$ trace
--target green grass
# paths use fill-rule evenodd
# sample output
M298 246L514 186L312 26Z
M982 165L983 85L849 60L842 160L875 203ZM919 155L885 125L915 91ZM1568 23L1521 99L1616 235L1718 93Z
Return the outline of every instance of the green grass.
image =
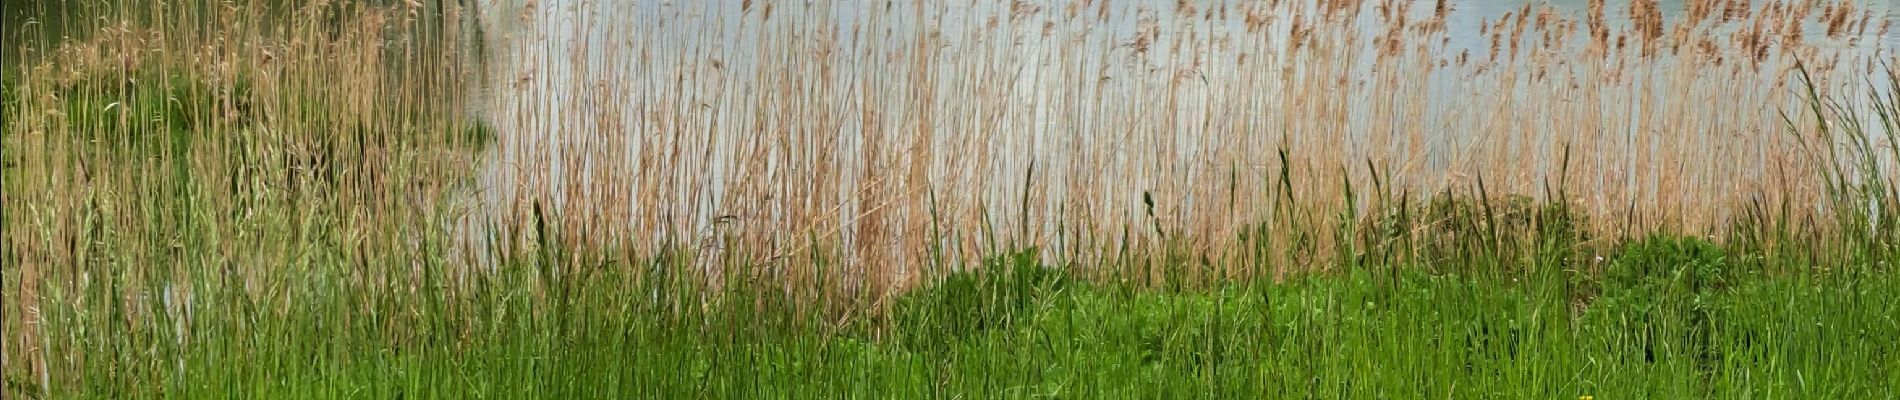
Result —
M484 280L463 300L430 299L431 293L364 298L362 289L320 287L343 278L314 279L274 300L207 290L187 349L170 345L171 333L98 321L64 321L108 331L76 334L88 357L108 357L113 363L68 386L52 388L63 397L259 397L263 398L838 397L1180 398L1185 397L1405 398L1575 398L1883 398L1900 379L1892 360L1900 358L1899 283L1889 274L1876 277L1755 278L1701 291L1687 290L1701 279L1680 271L1658 270L1641 278L1605 280L1604 295L1582 303L1573 301L1562 275L1531 275L1529 283L1405 272L1396 283L1364 271L1270 283L1234 284L1176 293L1075 283L1056 285L1033 274L950 280L907 295L909 315L888 328L862 324L839 326L791 316L768 290L734 290L712 308L674 307L638 293L680 294L665 284L607 272L558 294L522 289L536 277L524 273ZM1615 262L1643 263L1670 257L1644 241ZM83 319L81 309L53 313Z

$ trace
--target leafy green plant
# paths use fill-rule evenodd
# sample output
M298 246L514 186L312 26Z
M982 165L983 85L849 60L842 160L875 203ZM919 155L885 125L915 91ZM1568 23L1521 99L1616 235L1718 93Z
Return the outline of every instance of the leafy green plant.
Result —
M892 328L904 347L927 350L941 349L964 338L992 330L1003 329L1030 318L1035 308L1046 301L1051 294L1064 290L1071 282L1065 271L1042 265L1038 249L1030 248L989 259L981 269L951 272L934 283L906 294L896 302L891 311Z
M1728 267L1727 255L1723 247L1703 238L1664 234L1654 234L1622 246L1613 252L1603 273L1603 284L1607 290L1660 290L1691 295L1706 294L1733 284L1735 271Z

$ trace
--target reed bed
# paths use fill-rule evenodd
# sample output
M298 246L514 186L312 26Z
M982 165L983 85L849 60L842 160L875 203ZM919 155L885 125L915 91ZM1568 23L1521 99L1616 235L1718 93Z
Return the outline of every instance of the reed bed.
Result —
M1232 278L1327 268L1340 247L1324 218L1375 215L1395 205L1353 191L1417 198L1486 185L1485 197L1527 196L1544 201L1560 185L1598 234L1664 230L1716 234L1748 203L1815 216L1830 155L1807 119L1792 134L1780 111L1802 107L1804 93L1789 86L1804 59L1822 97L1865 98L1869 77L1883 76L1891 50L1842 47L1841 38L1876 34L1852 4L1699 2L1676 21L1665 20L1655 2L1630 2L1627 25L1607 21L1600 1L1581 17L1534 4L1479 24L1489 48L1451 49L1447 34L1450 5L1395 1L1183 3L1103 2L973 2L955 5L729 4L643 8L597 5L489 14L502 40L526 43L496 68L511 78L484 104L503 138L489 177L495 206L476 221L521 221L538 202L560 212L561 226L597 246L651 251L664 246L708 246L705 264L783 265L784 279L810 281L811 248L842 264L839 277L878 296L915 283L937 256L965 264L1003 243L1041 247L1052 264L1121 265L1120 248L1143 256L1169 245L1250 268L1227 272ZM1301 231L1318 239L1296 250L1290 237L1259 238L1277 248L1249 257L1238 233L1257 225L1274 235ZM633 29L588 19L601 14L658 22ZM1799 34L1810 25L1827 25L1820 44Z
M40 4L49 23L33 22L6 67L0 260L5 261L4 392L10 397L1097 397L1212 396L1393 397L1881 397L1897 386L1894 294L1896 163L1900 163L1900 59L1883 42L1894 19L1847 2L1688 1L1681 10L1644 0L1571 12L1538 3L1462 25L1456 1L977 1L867 4L822 2L268 1L101 2L78 0ZM1484 44L1453 44L1454 30L1477 30Z

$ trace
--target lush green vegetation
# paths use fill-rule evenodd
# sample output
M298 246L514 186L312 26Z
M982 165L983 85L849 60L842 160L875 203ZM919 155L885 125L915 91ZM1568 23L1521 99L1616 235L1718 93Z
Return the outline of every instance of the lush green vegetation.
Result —
M1076 257L984 228L938 224L935 193L929 194L931 235L916 283L890 292L855 289L837 240L814 233L789 247L811 255L712 258L699 242L596 241L537 201L517 223L461 225L474 158L496 142L496 128L465 114L443 64L413 62L431 49L340 37L319 45L270 47L270 58L308 60L309 65L256 65L222 77L197 67L199 58L156 51L142 68L111 57L98 65L6 70L0 255L6 352L0 377L5 398L1197 398L1894 398L1900 377L1900 204L1893 171L1879 161L1900 149L1900 78L1885 98L1834 98L1820 95L1801 70L1808 108L1786 110L1786 130L1814 149L1806 163L1825 166L1818 213L1790 213L1790 201L1743 204L1737 218L1715 228L1613 221L1575 208L1565 171L1537 197L1490 192L1481 179L1425 196L1381 182L1322 182L1344 190L1343 198L1299 196L1284 149L1264 196L1278 219L1254 223L1223 249L1198 248L1154 211L1176 199L1143 195L1149 225L1119 230L1152 230L1161 240L1093 249L1116 257ZM951 237L989 237L980 258L960 258L941 247ZM309 39L343 23L284 28ZM265 60L264 49L242 49L236 59ZM128 47L124 36L89 44Z
M113 231L94 231L91 274L46 287L38 331L49 339L50 386L10 368L7 390L27 397L500 398L621 397L971 397L1160 398L1203 397L1398 398L1440 397L1569 398L1881 398L1899 384L1900 282L1873 238L1803 241L1803 250L1784 254L1666 233L1638 234L1596 251L1563 203L1476 202L1452 195L1400 208L1380 218L1340 218L1341 223L1412 218L1443 220L1439 231L1413 235L1354 228L1367 244L1331 272L1298 274L1286 279L1132 282L1136 267L1180 271L1215 267L1162 251L1127 265L1046 265L1036 248L1003 249L980 268L960 267L859 316L825 290L789 289L754 265L722 265L722 284L709 286L682 250L648 254L568 251L559 228L543 220L522 228L539 245L502 252L497 272L455 276L445 232L416 231L418 254L354 262L332 205L271 205L252 232L268 237L299 237L271 263L297 272L248 282L241 272L189 254L219 254L215 228L180 245L182 276L122 267ZM196 216L218 208L183 196L146 201ZM1757 231L1734 229L1724 243L1760 243Z
M736 278L707 305L697 304L705 293L671 275L635 276L615 271L680 268L663 257L568 276L532 267L566 255L538 252L504 274L480 278L459 296L444 292L442 282L423 281L419 289L344 286L350 266L321 265L269 298L200 283L192 318L165 313L166 296L143 305L152 309L50 307L48 313L89 359L69 365L88 378L48 389L62 397L223 396L284 398L807 397L1230 397L1415 398L1419 397L1606 398L1881 398L1900 382L1900 319L1900 286L1890 271L1763 276L1735 272L1720 247L1700 239L1656 236L1626 245L1607 261L1610 273L1596 281L1557 271L1502 277L1360 269L1274 282L1226 283L1180 291L1076 283L1024 256L1000 258L986 274L958 273L904 296L885 324L868 318L842 324L802 315L782 290ZM112 297L110 284L94 286L78 298ZM150 325L122 324L129 313L157 316ZM15 375L16 394L37 392Z

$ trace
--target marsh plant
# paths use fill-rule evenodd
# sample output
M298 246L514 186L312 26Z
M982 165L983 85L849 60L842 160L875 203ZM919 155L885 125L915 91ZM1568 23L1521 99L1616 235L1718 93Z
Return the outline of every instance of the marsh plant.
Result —
M1899 260L1900 60L1880 44L1894 20L1851 2L1639 1L1567 11L1533 1L1504 15L1455 18L1461 3L1388 0L887 2L123 1L66 0L33 5L5 64L0 204L4 396L11 398L756 398L761 397L1886 398L1900 385L1900 282L1890 264ZM1482 46L1453 45L1451 35L1474 30Z

